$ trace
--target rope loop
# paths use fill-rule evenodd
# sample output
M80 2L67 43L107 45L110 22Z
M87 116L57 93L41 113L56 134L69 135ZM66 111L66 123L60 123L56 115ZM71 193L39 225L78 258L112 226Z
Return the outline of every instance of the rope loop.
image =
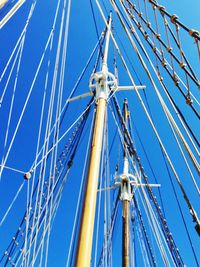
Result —
M151 23L148 21L147 20L146 25L149 29L151 27Z
M174 24L176 24L177 20L178 20L178 16L175 14L174 14L170 17L170 21Z
M149 36L146 32L144 36L144 37L146 41L149 37Z
M175 75L174 73L173 78L175 85L178 85L179 84L179 80L176 74Z
M156 40L157 39L158 39L162 36L158 33L155 33Z
M162 60L162 65L164 68L167 64L166 60Z
M200 33L196 30L195 29L192 29L189 31L189 35L195 38L196 38L200 37Z
M172 51L172 47L168 47L166 48L167 52L171 52Z
M188 94L186 98L186 103L187 105L191 105L193 102L189 93Z
M160 5L158 5L158 9L161 13L163 16L165 9L165 7Z
M141 16L143 15L141 11L139 14L138 12L138 16L141 17L143 17Z
M182 69L184 69L187 65L183 62L182 62L179 64Z

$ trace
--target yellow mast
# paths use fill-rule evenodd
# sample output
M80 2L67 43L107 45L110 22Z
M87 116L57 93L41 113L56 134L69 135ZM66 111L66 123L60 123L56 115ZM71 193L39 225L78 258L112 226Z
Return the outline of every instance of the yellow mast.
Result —
M92 142L88 172L86 183L86 188L83 206L78 246L76 254L76 262L75 266L80 267L89 267L91 258L93 236L95 216L96 204L98 181L99 171L100 165L104 124L107 103L108 91L109 93L108 81L107 79L110 74L108 71L107 64L108 51L110 35L111 23L111 16L109 20L105 47L104 56L102 64L102 70L91 77L91 80L96 82L96 97L97 103L96 112Z

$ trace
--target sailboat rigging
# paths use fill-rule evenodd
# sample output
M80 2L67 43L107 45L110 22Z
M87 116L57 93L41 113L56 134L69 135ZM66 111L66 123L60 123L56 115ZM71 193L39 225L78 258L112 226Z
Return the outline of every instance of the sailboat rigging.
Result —
M51 5L35 0L0 0L0 33L4 54L0 63L0 118L2 126L0 140L0 192L2 201L0 215L0 266L75 266L79 267L96 266L199 266L200 253L198 247L200 231L199 206L199 154L199 87L200 35L198 31L188 27L176 14L170 13L164 5L170 9L170 4L165 1L146 0L90 1L86 3L74 3L70 0L59 0ZM3 42L13 30L13 40Z

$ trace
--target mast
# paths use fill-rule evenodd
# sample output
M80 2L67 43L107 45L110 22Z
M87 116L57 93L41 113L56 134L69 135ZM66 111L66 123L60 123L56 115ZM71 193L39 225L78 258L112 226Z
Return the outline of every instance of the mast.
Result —
M78 245L76 255L76 262L75 266L80 267L89 267L90 263L92 248L92 244L94 228L95 215L98 181L99 172L100 166L102 145L104 126L104 122L109 91L108 82L108 77L112 76L108 71L107 64L108 52L110 36L111 22L111 16L109 20L105 46L104 55L102 62L102 68L100 72L94 74L91 78L91 87L96 87L96 113L90 154L90 158L88 171L86 183L86 187L84 199L79 237Z
M130 259L130 254L129 256L130 248L130 229L129 225L130 217L130 200L131 196L130 191L130 182L128 176L128 160L126 148L126 134L124 130L124 170L123 168L124 179L122 180L123 186L123 192L121 192L121 198L123 205L123 212L122 219L123 217L122 228L122 266L125 267L129 267ZM125 98L124 103L123 109L124 115L124 119L126 126L129 114L127 103L127 100Z

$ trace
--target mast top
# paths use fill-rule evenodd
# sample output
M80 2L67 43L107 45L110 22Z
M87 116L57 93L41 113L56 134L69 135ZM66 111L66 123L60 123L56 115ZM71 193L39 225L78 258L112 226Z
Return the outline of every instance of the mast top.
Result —
M112 19L111 12L110 14L108 23L107 32L105 46L104 53L102 61L102 73L103 71L107 72L108 70L107 64L108 56L109 46L111 31L111 27Z

